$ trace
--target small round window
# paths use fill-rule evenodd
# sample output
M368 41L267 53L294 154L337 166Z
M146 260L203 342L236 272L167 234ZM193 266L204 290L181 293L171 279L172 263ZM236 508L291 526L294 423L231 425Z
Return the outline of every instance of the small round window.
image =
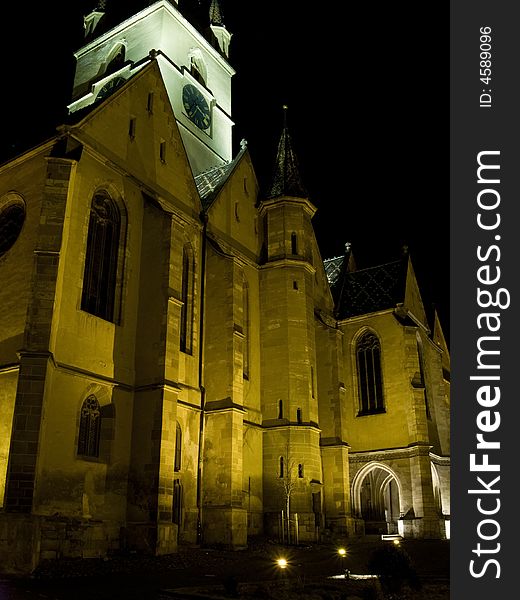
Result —
M0 258L9 251L16 241L22 229L25 218L25 204L22 198L18 193L10 192L0 198Z

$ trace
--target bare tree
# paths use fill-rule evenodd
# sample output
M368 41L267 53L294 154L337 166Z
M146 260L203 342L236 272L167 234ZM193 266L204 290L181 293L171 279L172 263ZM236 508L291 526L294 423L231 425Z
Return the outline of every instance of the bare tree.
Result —
M281 470L277 481L281 489L285 507L287 527L287 541L289 545L291 542L290 522L291 510L291 498L297 485L297 476L295 476L295 466L297 469L296 461L290 456L289 449L289 445L287 442L286 446L285 453L281 458L283 461L280 466Z

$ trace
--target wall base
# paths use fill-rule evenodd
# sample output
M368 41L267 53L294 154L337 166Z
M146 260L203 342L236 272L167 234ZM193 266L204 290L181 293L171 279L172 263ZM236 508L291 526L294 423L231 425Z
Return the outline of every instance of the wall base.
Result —
M0 571L3 573L27 575L33 572L42 560L54 560L62 558L98 558L120 549L120 524L115 522L103 522L77 518L57 517L49 517L38 515L22 515L7 513L0 515Z
M217 545L235 549L236 548L243 548L247 546L247 511L240 508L218 507L205 507L203 515L203 543L209 545Z
M405 538L428 539L443 539L445 536L443 531L445 527L441 527L441 519L434 517L418 517L420 518L403 519L399 519L398 524L398 530L400 535Z

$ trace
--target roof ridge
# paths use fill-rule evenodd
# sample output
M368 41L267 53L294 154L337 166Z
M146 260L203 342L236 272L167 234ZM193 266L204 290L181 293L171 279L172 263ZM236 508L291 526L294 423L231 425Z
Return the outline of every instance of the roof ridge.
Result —
M402 257L402 258L387 262L360 269L356 269L355 271L351 271L346 274L352 274L359 273L370 270L379 268L404 262L404 257Z
M343 255L341 255L339 256L328 258L323 259L323 262L326 262L334 260L343 259L346 257Z

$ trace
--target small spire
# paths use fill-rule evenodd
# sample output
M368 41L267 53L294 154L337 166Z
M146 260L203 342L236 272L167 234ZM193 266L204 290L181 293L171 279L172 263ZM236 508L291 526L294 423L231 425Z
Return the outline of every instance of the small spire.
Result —
M284 195L304 198L308 198L308 193L303 184L300 176L297 158L292 147L292 143L287 124L287 115L288 107L284 103L283 107L284 123L282 134L280 138L275 164L273 180L267 194L267 198L273 198Z
M209 11L210 25L222 26L224 25L223 20L223 13L220 4L219 0L211 0Z

